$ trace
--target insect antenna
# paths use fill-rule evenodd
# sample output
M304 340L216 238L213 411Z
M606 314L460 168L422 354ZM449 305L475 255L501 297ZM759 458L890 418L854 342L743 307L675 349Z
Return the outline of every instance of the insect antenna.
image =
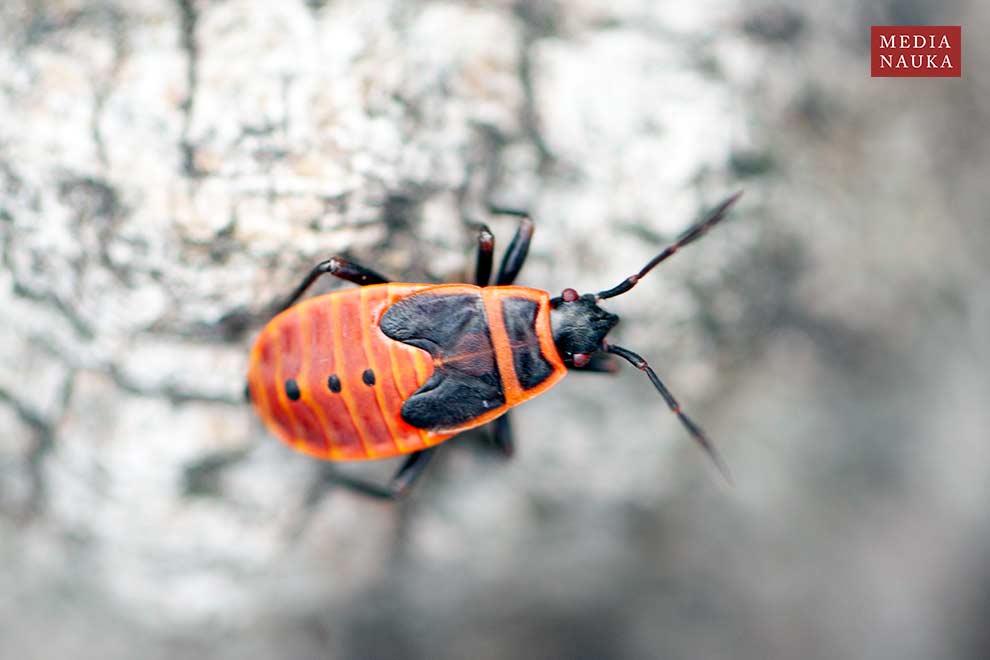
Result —
M607 344L605 350L626 360L634 366L647 374L654 386L664 399L672 412L676 414L678 418L694 439L708 455L728 483L733 483L727 466L714 446L699 426L689 417L683 413L679 404L644 358L629 350L612 344Z
M725 200L705 219L686 230L676 241L665 248L645 265L639 272L627 278L615 287L597 293L597 299L606 299L620 295L630 290L647 274L655 267L685 246L699 238L722 219L730 208L742 196L742 191L740 190Z

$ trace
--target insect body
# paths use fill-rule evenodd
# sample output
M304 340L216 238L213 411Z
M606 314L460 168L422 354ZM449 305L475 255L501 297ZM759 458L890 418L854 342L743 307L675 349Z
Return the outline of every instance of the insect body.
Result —
M254 346L248 380L256 408L268 427L280 438L300 451L329 460L352 460L382 458L423 450L463 431L496 419L510 408L548 389L566 374L566 367L554 347L550 326L549 294L535 289L507 286L482 288L464 284L440 285L385 283L318 296L288 308L267 325Z
M260 417L276 436L299 451L328 460L362 460L409 454L387 488L349 480L349 485L374 496L394 497L402 494L422 471L437 444L465 430L494 421L494 443L508 455L514 451L508 410L548 389L570 370L612 371L609 357L615 355L642 369L683 425L724 471L715 450L699 427L684 412L645 359L604 339L620 318L602 309L598 302L627 292L652 269L721 220L739 196L738 192L646 264L640 271L609 290L581 295L569 287L556 297L540 290L512 285L525 260L534 224L524 216L492 286L488 286L495 242L485 226L478 235L477 285L390 283L378 273L336 256L317 265L282 306L279 314L263 329L252 350L248 374L248 393ZM356 289L339 291L296 303L311 284L325 273L362 285Z

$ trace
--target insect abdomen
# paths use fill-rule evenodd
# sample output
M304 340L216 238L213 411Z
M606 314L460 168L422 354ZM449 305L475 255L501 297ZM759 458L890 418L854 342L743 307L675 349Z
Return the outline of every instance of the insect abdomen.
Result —
M419 450L450 437L410 426L399 416L402 403L433 374L433 364L427 352L385 338L377 324L388 305L418 290L424 285L383 284L342 291L309 299L282 312L263 329L252 351L248 379L252 400L265 424L284 442L306 454L333 460L355 460L387 457Z

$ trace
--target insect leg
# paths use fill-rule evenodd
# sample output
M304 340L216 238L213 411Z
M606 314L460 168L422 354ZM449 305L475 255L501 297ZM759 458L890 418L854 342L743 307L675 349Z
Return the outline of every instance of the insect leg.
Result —
M492 208L493 212L515 215L521 218L519 226L502 260L496 279L496 285L508 285L514 282L526 259L533 234L534 228L533 222L527 213L521 211L496 208Z
M397 471L388 484L384 486L335 472L332 477L332 481L361 494L380 499L395 500L402 498L424 471L436 448L432 447L410 454Z
M435 451L435 447L418 451L410 455L396 473L389 484L389 489L394 498L402 497L407 492L423 473Z
M483 287L488 286L490 281L493 263L494 237L488 226L482 224L479 228L477 239L478 248L475 275L476 285Z
M317 264L286 300L277 308L275 313L281 312L294 304L321 275L330 274L345 280L362 286L366 285L388 283L388 279L374 271L339 256L335 256Z
M515 450L515 446L514 435L511 423L510 413L507 413L493 421L494 428L493 430L492 441L496 448L507 458L513 457Z
M534 229L534 224L526 212L493 207L491 210L496 213L508 214L520 217L520 224L502 259L495 283L497 285L509 285L513 283L521 270L527 256ZM513 456L515 452L515 445L511 422L511 413L507 413L495 420L492 439L495 446L504 456L509 457Z

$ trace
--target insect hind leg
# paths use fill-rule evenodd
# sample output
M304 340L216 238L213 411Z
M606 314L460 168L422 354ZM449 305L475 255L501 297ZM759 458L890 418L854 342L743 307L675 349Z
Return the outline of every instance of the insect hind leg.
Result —
M511 458L515 453L515 439L511 421L511 413L507 413L493 421L493 429L491 439L493 446L506 458Z
M277 306L275 313L283 311L297 302L315 281L324 274L329 274L339 278L362 286L387 283L388 279L375 271L340 256L334 256L316 265L284 302Z

